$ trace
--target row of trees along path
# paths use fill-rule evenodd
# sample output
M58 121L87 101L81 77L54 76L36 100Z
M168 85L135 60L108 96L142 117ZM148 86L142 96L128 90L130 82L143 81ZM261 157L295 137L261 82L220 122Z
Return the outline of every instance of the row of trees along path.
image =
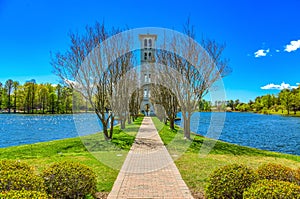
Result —
M137 65L137 53L131 51L124 54L130 47L132 40L129 35L124 37L120 37L122 29L117 28L109 29L102 23L97 23L93 26L87 26L85 33L81 35L74 33L70 34L71 45L65 53L58 52L52 55L52 64L57 75L70 86L81 93L93 108L103 126L103 132L107 140L112 139L113 133L113 123L116 117L122 123L121 127L125 128L125 121L131 122L131 119L136 117L140 105L141 95L138 88L133 84L137 82L138 74L134 72L133 68ZM171 120L171 128L174 128L174 121L178 107L183 112L184 128L184 137L190 139L190 119L193 112L198 110L198 103L208 91L213 84L226 75L230 74L230 69L228 66L228 60L222 57L222 53L225 48L225 44L219 44L213 40L203 39L200 41L202 48L198 49L194 41L195 37L194 27L190 25L189 20L184 26L183 32L189 37L188 41L181 38L173 37L166 39L172 39L165 43L169 44L172 52L157 50L155 56L158 63L165 66L160 73L166 75L159 78L165 79L172 88L166 88L154 85L152 89L155 90L155 97L151 97L152 103L157 105L161 105L164 109L164 114ZM176 71L182 78L177 80L166 74L173 75L172 71ZM126 80L122 79L127 74L130 70L130 76ZM162 99L162 95L169 96L165 98L173 100ZM103 60L107 60L110 62L108 66ZM196 66L189 61L195 62ZM179 54L183 53L185 58ZM183 81L179 83L174 80ZM118 37L111 37L116 35L120 36ZM107 45L107 38L109 42Z

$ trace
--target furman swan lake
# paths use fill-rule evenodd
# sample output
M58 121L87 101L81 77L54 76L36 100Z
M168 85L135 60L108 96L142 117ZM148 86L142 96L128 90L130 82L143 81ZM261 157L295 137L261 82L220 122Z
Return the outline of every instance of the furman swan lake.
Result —
M249 113L226 113L226 116L223 129L219 139L228 142L240 145L245 146L291 154L300 155L300 117L287 117L276 115L265 115ZM33 115L11 114L0 114L0 148L6 147L47 141L68 138L97 132L101 130L101 125L94 114L61 115ZM212 113L203 113L193 113L191 124L191 131L205 136L209 127ZM177 121L177 125L183 125L181 121ZM213 113L214 114L225 114L223 113Z

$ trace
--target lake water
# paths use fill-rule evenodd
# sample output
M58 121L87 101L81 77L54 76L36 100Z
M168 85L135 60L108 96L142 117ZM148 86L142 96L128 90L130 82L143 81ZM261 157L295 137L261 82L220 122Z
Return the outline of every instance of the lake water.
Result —
M300 118L292 117L286 117L275 115L266 115L247 113L226 113L225 120L219 139L228 142L272 151L276 151L286 153L300 155ZM95 114L58 115L37 115L5 114L0 114L0 148L11 146L54 140L73 137L94 133L101 130L101 126ZM192 131L202 135L206 135L209 128L210 130L215 128L209 125L212 115L211 113L195 113L192 117L191 125ZM222 118L225 113L213 113L215 119ZM183 126L179 120L176 124Z
M298 155L300 155L300 117L287 117L276 115L266 115L247 113L213 113L217 121L219 115L222 121L222 116L226 115L223 128L221 133L218 139L228 142L240 145L252 147L267 150ZM202 135L206 135L209 128L214 129L210 124L212 113L194 113L191 122L191 129L192 131ZM182 121L177 121L177 125L183 126Z
M84 135L94 133L99 131L102 129L100 124L95 115L96 114L86 114L66 115L33 115L11 114L0 114L0 148L25 144L28 144L66 138L76 137L79 135Z

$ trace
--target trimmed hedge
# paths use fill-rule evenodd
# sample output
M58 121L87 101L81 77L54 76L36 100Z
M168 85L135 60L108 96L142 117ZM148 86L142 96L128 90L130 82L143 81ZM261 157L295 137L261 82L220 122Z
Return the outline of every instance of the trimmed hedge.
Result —
M252 169L243 165L233 164L232 165L228 165L214 171L210 176L208 180L208 185L206 188L206 197L210 199L211 198L217 199L218 198L233 198L237 199L241 198L242 199L244 190L245 189L251 186L252 183L257 181L258 178L256 173Z
M21 190L11 190L11 191L0 193L0 198L5 199L30 199L49 199L50 197L44 192L33 191Z
M26 163L18 161L8 160L1 160L0 163L0 171L4 171L2 170L8 171L8 170L12 171L21 170L25 170L31 172L33 172L33 168L31 167Z
M268 164L264 164L260 166L257 170L257 172L259 176L260 179L279 180L281 181L294 182L296 181L295 172L294 170L290 168L279 164L269 163Z
M300 186L300 169L299 167L296 171L295 169L295 179L296 183Z
M280 199L299 199L300 197L300 186L297 185L293 183L284 181L270 180L264 179L266 180L261 180L251 185L251 187L247 188L244 192L243 197L246 199L262 199L260 198L269 199L275 199L273 198Z
M44 191L44 182L42 178L34 174L33 172L25 170L14 170L16 171L7 170L9 171L3 170L1 171L0 172L0 192L2 191L17 190L23 190L21 189L27 190Z
M71 162L59 162L55 163L47 169L43 171L43 177L45 181L46 190L48 194L53 196L55 198L82 198L89 194L94 194L96 191L96 176L94 172L88 167L79 163Z

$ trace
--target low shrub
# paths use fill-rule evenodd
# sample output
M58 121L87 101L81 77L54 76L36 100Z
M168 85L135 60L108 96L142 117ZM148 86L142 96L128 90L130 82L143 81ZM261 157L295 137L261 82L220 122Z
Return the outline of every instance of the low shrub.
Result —
M27 163L18 161L8 160L1 160L0 163L0 171L7 170L5 171L11 170L9 171L24 170L33 172L33 168L28 165Z
M263 179L265 180L260 180L255 183L252 184L251 187L247 188L244 192L243 197L246 199L262 199L260 198L269 199L275 199L273 198L280 199L299 199L300 197L300 186L297 185L293 183L284 181L271 180Z
M300 168L299 168L295 170L294 171L295 182L300 186Z
M207 198L215 198L213 199L222 198L233 198L237 199L242 198L245 187L246 188L250 187L250 185L254 182L256 182L258 178L255 172L251 169L243 165L233 164L232 165L228 165L218 169L213 172L210 176L208 180L208 184L206 188L206 194Z
M49 199L49 196L44 192L33 191L21 190L10 190L12 191L4 192L0 193L0 198L5 199Z
M257 170L257 174L258 173L260 179L279 180L281 181L294 182L296 181L295 176L295 171L292 169L288 167L278 164L270 163L269 163L261 165Z
M44 182L42 178L34 174L33 172L25 170L14 170L16 171L7 170L9 171L3 170L1 171L0 172L0 192L4 191L17 190L29 190L40 191L44 191Z
M88 167L79 163L71 162L59 162L55 163L47 169L43 171L43 177L45 181L46 190L48 194L53 196L55 198L82 198L88 194L94 194L96 190L96 176L94 172Z

